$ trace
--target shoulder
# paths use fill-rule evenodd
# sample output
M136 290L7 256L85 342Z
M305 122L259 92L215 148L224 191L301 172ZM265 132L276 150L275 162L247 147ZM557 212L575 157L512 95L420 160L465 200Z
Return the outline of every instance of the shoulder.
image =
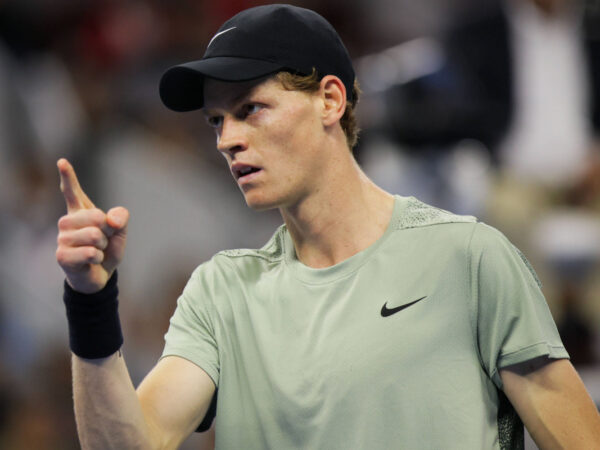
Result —
M469 238L470 246L473 250L480 250L487 247L494 246L507 246L514 248L504 234L497 229L483 222L479 221L477 217L470 215L461 215L429 205L413 197L401 198L404 203L402 212L398 217L397 222L395 226L397 230L416 228L435 227L435 232L446 234L465 234Z
M490 225L483 223L478 223L473 232L469 247L469 251L473 267L481 271L486 271L495 276L502 274L506 275L511 274L518 278L517 274L527 274L526 277L529 281L541 288L542 284L532 265L522 251L513 244L502 232Z
M231 261L248 260L261 260L267 262L279 262L283 256L283 237L286 232L286 228L285 225L281 225L264 245L258 249L249 249L245 248L241 249L233 249L223 250L217 253L212 259L222 261L223 259Z
M479 221L477 217L470 215L461 215L429 205L413 197L399 198L402 203L401 213L396 217L396 221L393 225L396 231L413 230L418 233L411 237L411 241L420 238L424 245L438 249L445 248L452 248L458 251L467 253L470 258L477 258L484 254L490 255L509 254L515 255L529 265L522 253L513 245L501 231L483 222Z
M437 249L439 245L450 246L457 249L467 245L474 228L479 224L475 216L457 214L427 204L413 197L398 197L401 204L400 213L395 216L395 221L392 225L394 231L401 235L408 236L407 232L410 232L410 240L420 240L422 244L430 248L434 245Z
M413 197L399 197L402 204L402 208L401 212L397 217L394 226L397 230L426 227L437 225L457 223L458 224L472 224L477 222L477 218L470 215L459 215L427 204Z
M223 300L240 297L243 291L250 285L264 279L266 273L276 271L283 257L282 242L285 227L280 226L266 244L258 249L236 249L224 250L217 253L210 259L197 266L191 275L178 301L178 307L185 307L195 308L201 305L205 309L217 308L219 304L223 304Z
M478 256L489 254L497 256L501 254L513 255L525 260L525 258L521 251L499 230L492 226L482 222L478 222L474 228L472 234L469 247L471 254Z
M209 260L203 263L196 268L193 273L190 280L193 283L203 282L206 283L217 284L221 280L223 281L230 280L234 277L251 277L260 273L270 270L281 262L283 258L283 239L286 229L284 225L281 225L263 247L256 249L244 248L223 250L218 252Z
M400 255L410 255L409 260L420 261L424 264L430 264L445 258L453 258L454 264L460 264L460 259L464 260L467 254L469 243L474 229L478 224L477 218L473 216L456 214L427 204L413 197L403 197L397 196L397 206L390 224L390 236L386 242L384 255L388 255L392 258L396 258Z

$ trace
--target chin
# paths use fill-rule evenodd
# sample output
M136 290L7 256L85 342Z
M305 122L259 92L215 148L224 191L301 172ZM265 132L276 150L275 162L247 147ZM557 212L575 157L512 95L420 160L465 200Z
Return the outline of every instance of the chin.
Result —
M273 199L268 199L261 197L257 195L253 195L250 193L246 193L244 196L247 206L253 210L258 211L264 211L274 209L279 207L279 203Z

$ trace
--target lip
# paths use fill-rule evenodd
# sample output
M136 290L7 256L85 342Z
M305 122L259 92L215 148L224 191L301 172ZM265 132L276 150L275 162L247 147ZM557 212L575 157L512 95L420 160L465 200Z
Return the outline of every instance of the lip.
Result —
M234 163L231 167L231 171L234 177L240 185L246 183L250 181L260 174L263 171L260 167L249 164L241 163ZM241 173L248 169L254 169L254 171L245 174Z

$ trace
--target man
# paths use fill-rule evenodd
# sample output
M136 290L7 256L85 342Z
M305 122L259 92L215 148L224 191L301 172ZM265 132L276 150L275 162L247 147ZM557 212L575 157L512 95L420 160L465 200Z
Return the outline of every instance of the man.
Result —
M118 206L105 213L95 208L79 186L73 169L64 159L57 162L69 214L59 220L57 259L66 273L65 295L73 356L74 402L79 433L83 448L175 448L203 422L213 398L217 398L216 441L217 448L517 448L522 437L511 403L541 447L600 448L600 420L592 402L567 358L534 275L515 249L493 228L380 190L361 172L350 151L356 137L351 113L358 96L350 58L332 27L312 11L281 4L248 9L226 22L213 37L202 60L170 69L161 81L161 96L168 107L180 111L202 108L249 207L256 209L278 208L285 223L261 250L222 251L195 271L180 298L168 332L163 356L135 392L119 349L122 342L116 309L116 268L123 255L128 211Z

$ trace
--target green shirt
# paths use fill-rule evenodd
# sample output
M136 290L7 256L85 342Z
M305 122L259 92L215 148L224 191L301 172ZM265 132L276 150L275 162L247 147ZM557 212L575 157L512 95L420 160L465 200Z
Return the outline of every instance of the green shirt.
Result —
M204 369L218 388L216 447L224 449L479 449L514 448L522 428L503 394L498 369L544 355L554 359L567 357L534 272L519 251L498 231L467 216L459 216L425 205L414 198L396 197L391 221L383 236L370 247L334 266L322 269L308 268L296 258L293 243L285 226L281 226L263 249L222 251L196 269L179 300L167 334L164 355L179 355Z

